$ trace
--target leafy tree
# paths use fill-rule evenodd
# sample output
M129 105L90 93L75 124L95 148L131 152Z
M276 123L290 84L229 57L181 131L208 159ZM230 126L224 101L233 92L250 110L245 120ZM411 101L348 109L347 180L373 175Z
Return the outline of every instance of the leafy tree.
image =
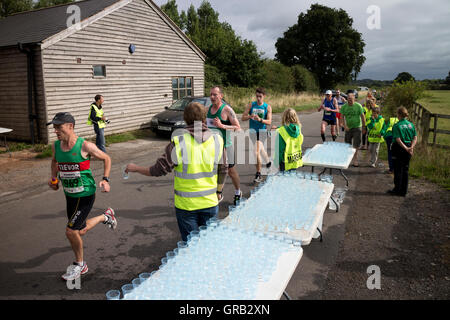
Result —
M291 69L294 81L294 88L296 92L307 91L319 91L319 86L316 78L314 74L309 71L304 67L300 65L295 65L291 67Z
M219 21L219 13L215 11L208 1L203 1L197 10L191 5L186 14L185 30L187 35L207 56L206 61L208 65L216 67L219 72L222 73L222 80L224 85L249 86L256 84L259 80L259 72L261 64L261 59L255 44L251 41L243 40L235 34L235 32L228 23Z
M178 12L178 8L176 2L176 0L168 0L168 2L160 7L163 12L179 27L183 29L182 21Z
M417 82L411 79L411 80L402 82L394 81L394 84L388 89L388 93L385 99L383 107L383 112L384 116L394 116L398 107L403 106L410 110L412 107L414 102L425 96L426 84L421 82Z
M74 0L40 0L34 5L34 9L38 9L52 6L64 4L75 2Z
M31 10L33 7L33 1L31 0L0 0L0 17L6 17L12 14L25 11Z
M286 93L294 91L294 80L293 75L289 67L286 66L277 61L267 59L263 61L261 73L261 78L260 85L267 89L272 90L278 92L282 92Z
M398 74L394 81L401 82L415 81L415 79L410 73L406 72L402 72Z
M289 66L299 64L304 66L316 75L321 89L331 88L338 83L348 83L353 77L355 80L365 60L363 54L365 44L360 33L353 28L353 19L342 9L334 9L314 3L307 12L299 14L297 24L290 27L276 43L276 59L282 63Z
M450 70L449 73L447 77L445 78L445 82L444 83L448 85L450 85Z

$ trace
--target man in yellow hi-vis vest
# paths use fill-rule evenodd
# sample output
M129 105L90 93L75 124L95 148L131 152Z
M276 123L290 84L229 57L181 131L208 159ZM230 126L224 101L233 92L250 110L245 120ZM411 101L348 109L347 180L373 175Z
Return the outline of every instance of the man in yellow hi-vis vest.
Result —
M125 172L136 172L148 176L163 176L174 170L174 201L177 220L182 239L185 242L189 233L196 230L210 219L218 214L218 203L217 188L218 174L223 178L227 173L227 166L220 166L222 171L218 173L218 164L224 163L223 155L224 145L223 138L218 134L213 133L206 125L206 110L202 104L194 102L189 104L184 111L184 119L187 125L180 135L172 136L171 143L166 147L165 154L157 160L156 164L149 168L136 165L132 163L127 165Z
M96 144L99 149L106 153L104 133L105 126L111 122L105 117L104 112L102 105L104 101L104 97L101 95L95 95L95 102L92 103L90 107L90 111L87 123L89 125L94 125L94 130L96 134Z

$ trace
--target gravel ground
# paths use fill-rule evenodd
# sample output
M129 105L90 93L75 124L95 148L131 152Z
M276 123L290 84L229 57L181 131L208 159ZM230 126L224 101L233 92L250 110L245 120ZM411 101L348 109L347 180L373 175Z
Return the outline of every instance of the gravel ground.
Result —
M322 299L450 299L450 233L449 222L450 192L432 183L422 180L410 179L409 190L406 198L387 195L385 192L393 187L393 176L385 173L383 168L360 167L352 170L357 174L357 190L350 190L348 194L352 202L351 208L345 223L346 230L344 239L340 243L338 256L335 264L329 272ZM381 275L381 289L368 290L367 281L370 275L366 269L372 265L379 266Z

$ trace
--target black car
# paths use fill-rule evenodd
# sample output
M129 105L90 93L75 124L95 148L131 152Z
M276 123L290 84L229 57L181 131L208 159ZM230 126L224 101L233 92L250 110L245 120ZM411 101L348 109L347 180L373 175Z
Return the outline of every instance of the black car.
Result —
M174 130L186 127L186 124L183 118L184 113L184 109L192 102L198 102L202 104L207 108L212 104L210 98L204 96L202 97L185 97L176 101L170 106L165 108L166 110L155 115L151 120L151 125L150 127L152 131L158 134L171 134ZM224 99L222 103L226 103Z

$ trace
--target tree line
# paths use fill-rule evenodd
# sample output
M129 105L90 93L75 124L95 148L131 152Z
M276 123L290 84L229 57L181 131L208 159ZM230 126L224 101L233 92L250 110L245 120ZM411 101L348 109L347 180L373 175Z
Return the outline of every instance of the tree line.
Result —
M228 23L219 21L219 15L208 1L203 1L196 10L192 4L188 10L179 12L176 0L169 0L161 8L207 56L205 69L206 87L213 83L226 85L248 87L259 85L281 92L300 91L316 91L334 87L337 83L347 83L352 79L356 79L365 60L363 54L365 45L361 34L352 27L354 21L344 10L331 8L314 3L307 12L299 14L297 24L293 25L276 42L277 53L275 59L264 59L253 42L239 37Z
M74 0L40 0L36 1L30 0L0 0L0 18L6 17L15 13L33 10L35 9L39 9L51 6L69 3L74 2Z

